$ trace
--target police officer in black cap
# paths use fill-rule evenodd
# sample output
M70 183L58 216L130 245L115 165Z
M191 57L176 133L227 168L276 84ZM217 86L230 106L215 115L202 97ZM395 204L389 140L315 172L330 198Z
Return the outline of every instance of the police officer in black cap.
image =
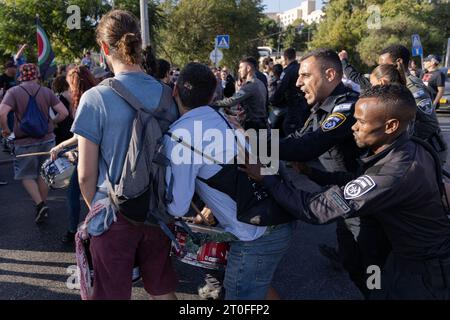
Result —
M245 169L251 178L262 183L268 192L287 210L293 215L304 221L315 224L324 224L341 217L345 218L370 216L377 220L385 231L392 246L392 251L381 275L381 285L371 286L371 299L450 299L450 222L442 202L443 186L439 160L433 149L420 139L409 137L408 126L417 113L414 98L406 87L400 85L374 86L365 92L356 104L355 117L357 121L353 128L355 140L359 147L368 149L368 153L362 157L359 175L356 179L345 173L333 175L330 180L341 180L341 184L347 182L345 186L329 185L320 192L315 194L295 189L278 176L261 176L261 165L247 165ZM321 178L332 175L329 172Z
M297 86L299 71L300 66L296 59L296 51L292 47L284 51L284 59L286 66L280 78L280 83L275 92L271 97L270 102L273 106L280 107L287 107L287 113L283 123L283 129L285 136L293 133L298 129L302 128L310 113L303 94Z

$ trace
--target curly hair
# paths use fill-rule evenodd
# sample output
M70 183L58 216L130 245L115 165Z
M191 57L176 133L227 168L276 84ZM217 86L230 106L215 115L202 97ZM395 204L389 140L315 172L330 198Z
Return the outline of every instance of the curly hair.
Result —
M70 70L67 75L67 83L68 81L70 91L72 104L71 103L72 111L72 116L75 116L76 110L79 104L82 95L87 91L98 84L97 80L94 77L90 71L86 66L82 65L81 66L77 66L71 69Z

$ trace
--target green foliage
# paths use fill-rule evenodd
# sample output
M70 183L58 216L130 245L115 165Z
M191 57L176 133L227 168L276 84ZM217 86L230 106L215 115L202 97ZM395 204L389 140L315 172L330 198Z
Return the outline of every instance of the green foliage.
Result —
M378 53L384 48L395 43L402 44L409 48L412 46L411 39L412 34L420 34L425 54L432 53L442 54L445 50L446 39L449 35L450 29L450 6L442 1L435 1L399 0L369 0L365 1L357 0L329 0L325 8L325 19L320 25L311 44L313 48L324 47L329 47L339 51L344 49L348 51L354 63L363 70L368 70L367 66L372 66L377 63ZM381 24L379 29L372 29L368 27L373 15L367 11L370 5L378 5L381 13Z
M27 43L29 46L25 52L28 61L36 62L37 50L35 16L38 14L42 24L50 39L51 44L58 62L63 63L71 62L82 57L84 50L97 48L95 37L95 28L102 15L111 9L111 1L99 0L0 0L0 55L5 59L16 53L18 44ZM164 20L156 2L149 1L149 16L151 34L155 34L157 29L162 25ZM74 29L70 30L67 26L67 20L72 13L67 13L67 8L71 5L76 5L80 7L81 22L80 29ZM139 1L115 0L115 8L130 10L139 18Z
M161 33L161 42L158 53L167 58L174 64L182 66L191 61L197 61L210 64L209 54L214 48L216 34L230 34L231 49L223 50L224 56L223 65L235 66L240 58L245 55L254 53L258 43L256 38L261 28L260 21L263 9L260 0L243 0L239 1L231 0L185 0L181 1L166 1L162 6L167 18L166 28Z

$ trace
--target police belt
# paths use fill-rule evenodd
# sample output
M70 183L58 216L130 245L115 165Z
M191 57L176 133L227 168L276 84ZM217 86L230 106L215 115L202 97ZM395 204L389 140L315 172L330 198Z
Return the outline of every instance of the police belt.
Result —
M394 254L391 258L393 258L394 267L396 272L406 272L414 274L419 274L424 276L429 281L432 286L450 288L450 254L445 258L438 258L426 260L417 260L407 259Z

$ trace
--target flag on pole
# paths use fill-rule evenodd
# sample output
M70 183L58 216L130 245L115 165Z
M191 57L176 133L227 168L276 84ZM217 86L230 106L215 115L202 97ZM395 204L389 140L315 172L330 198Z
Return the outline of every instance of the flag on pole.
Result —
M55 56L53 51L51 47L49 39L46 33L41 24L40 20L38 16L36 16L37 33L38 55L38 64L40 71L41 79L45 80L56 71L56 64L54 60Z

